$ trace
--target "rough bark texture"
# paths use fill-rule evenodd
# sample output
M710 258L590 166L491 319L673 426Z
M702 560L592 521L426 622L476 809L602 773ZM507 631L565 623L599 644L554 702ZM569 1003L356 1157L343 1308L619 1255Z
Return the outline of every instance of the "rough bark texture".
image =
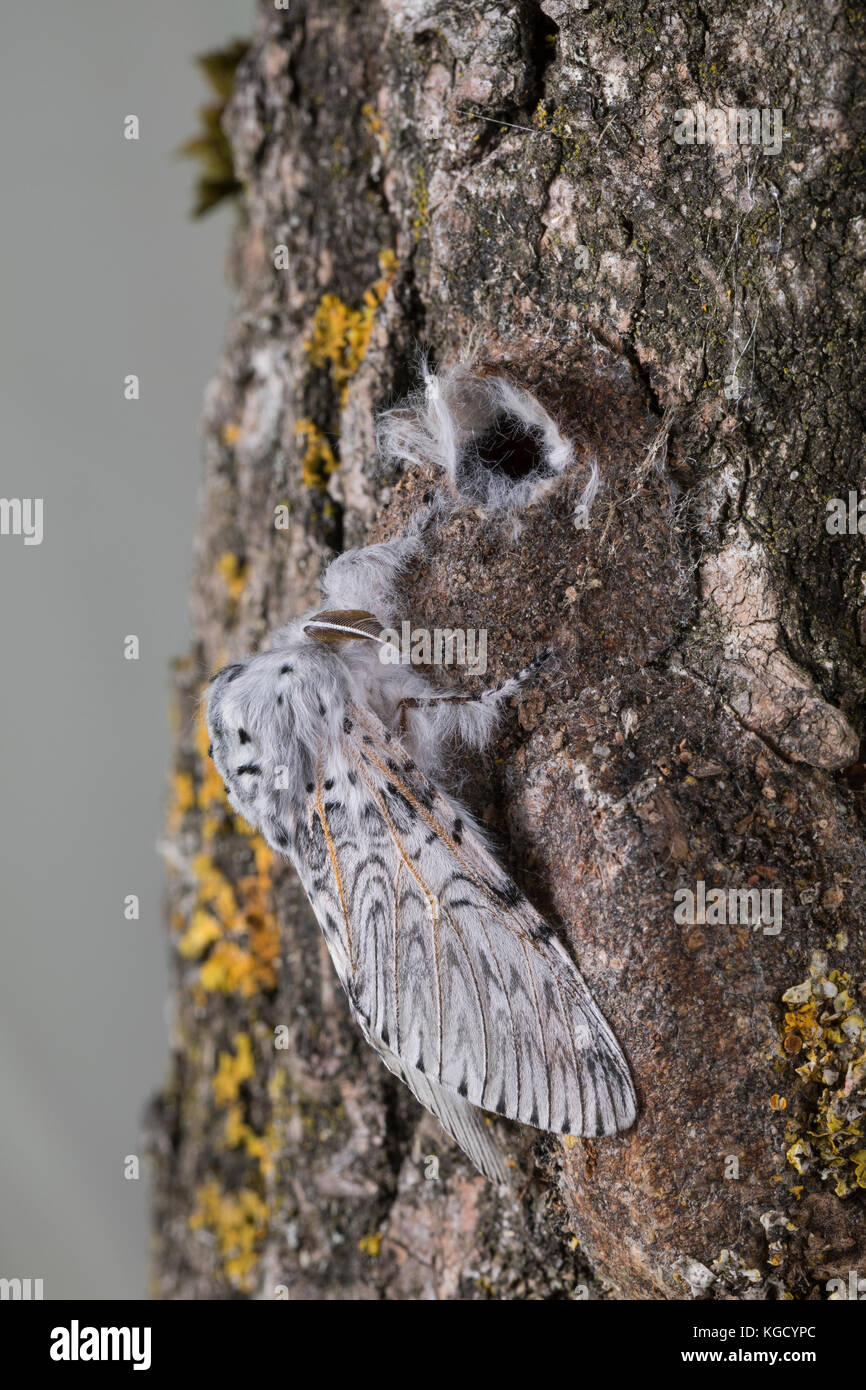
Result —
M193 585L194 652L179 668L175 799L168 833L175 970L172 1074L155 1109L156 1289L167 1298L826 1297L826 1280L866 1266L864 1094L864 790L858 747L866 690L863 536L827 533L827 501L862 488L863 127L856 87L863 12L832 1L572 4L313 1L289 15L262 3L255 42L240 68L226 122L245 198L232 258L238 306L206 412L206 475ZM490 680L500 679L552 644L559 663L508 715L491 757L475 761L464 793L498 835L514 876L566 939L632 1061L642 1110L632 1133L613 1141L563 1143L496 1122L516 1167L513 1195L488 1187L360 1040L293 872L228 815L195 713L203 681L316 598L317 574L336 549L397 532L431 486L430 476L381 474L374 444L374 413L412 385L417 343L448 364L472 346L480 369L504 371L537 393L577 448L576 472L512 534L465 504L439 528L406 591L406 616L418 625L488 628ZM697 885L782 890L782 930L674 921L674 893ZM697 106L783 109L784 146L678 144L676 111ZM571 519L593 453L604 484L587 531ZM441 678L478 689L453 669Z

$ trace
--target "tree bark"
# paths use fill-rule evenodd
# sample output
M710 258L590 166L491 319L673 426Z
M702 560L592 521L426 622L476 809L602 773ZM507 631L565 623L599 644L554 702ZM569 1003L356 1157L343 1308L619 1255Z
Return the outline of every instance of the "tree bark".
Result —
M156 1287L163 1298L825 1298L829 1280L866 1267L864 1092L864 769L857 752L866 692L863 534L830 534L828 501L862 491L863 121L856 86L863 17L838 3L611 4L313 0L286 13L265 2L225 119L244 200L231 258L238 303L206 409L204 490L192 590L194 649L176 672L179 718L169 835L174 983L171 1075L154 1109ZM463 793L498 837L513 875L567 943L629 1056L641 1101L636 1126L617 1140L567 1141L496 1122L516 1175L510 1196L487 1185L360 1039L295 875L228 812L196 709L206 678L316 600L319 571L338 549L398 533L438 478L377 464L374 416L413 385L418 344L447 366L472 349L477 370L501 372L536 393L576 448L575 472L511 532L465 501L435 531L405 590L406 617L416 625L487 628L490 683L553 645L557 667L513 705L489 758L474 759ZM700 887L781 893L781 924L678 920L677 905ZM721 140L715 109L767 112L746 142ZM603 484L587 530L574 525L574 505L594 455ZM709 135L681 144L689 110ZM450 669L441 679L477 692L481 684ZM774 110L783 112L784 140L774 149Z

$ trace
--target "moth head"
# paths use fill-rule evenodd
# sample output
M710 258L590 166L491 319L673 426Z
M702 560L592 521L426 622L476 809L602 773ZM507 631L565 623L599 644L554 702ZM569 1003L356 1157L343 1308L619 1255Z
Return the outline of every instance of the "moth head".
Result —
M337 645L349 642L366 641L373 641L384 645L385 640L381 635L383 631L383 625L375 616L364 610L324 610L306 620L303 627L304 634L316 642L329 645Z

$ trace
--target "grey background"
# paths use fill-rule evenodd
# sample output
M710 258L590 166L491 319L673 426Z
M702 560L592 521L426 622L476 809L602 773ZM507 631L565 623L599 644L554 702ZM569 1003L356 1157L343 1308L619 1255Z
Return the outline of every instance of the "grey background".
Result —
M195 166L171 157L178 144L196 130L196 108L207 96L192 55L252 31L250 0L41 0L41 4L5 6L0 26L0 138L3 154L3 225L0 283L1 497L44 497L44 542L26 548L21 537L0 535L0 878L3 921L0 1006L0 1277L43 1278L45 1297L133 1298L147 1295L148 1182L123 1179L124 1155L140 1152L139 1117L165 1072L167 940L162 921L163 868L155 849L164 821L169 744L167 663L187 646L186 595L200 471L197 426L204 388L217 361L229 304L222 266L233 214L221 209L195 225L188 217ZM129 892L141 895L141 920L126 922L122 901ZM123 376L140 374L142 399L123 401ZM131 632L140 636L141 660L125 661L122 639ZM123 140L123 117L140 116L141 140Z

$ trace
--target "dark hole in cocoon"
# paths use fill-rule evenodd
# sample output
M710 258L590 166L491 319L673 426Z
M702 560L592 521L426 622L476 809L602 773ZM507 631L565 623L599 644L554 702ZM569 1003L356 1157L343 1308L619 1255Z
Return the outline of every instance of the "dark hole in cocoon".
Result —
M541 432L527 427L526 422L503 411L486 430L474 433L462 446L456 480L457 488L465 495L482 502L488 499L492 486L498 490L514 485L534 475L540 478L551 477L553 472L548 462Z

